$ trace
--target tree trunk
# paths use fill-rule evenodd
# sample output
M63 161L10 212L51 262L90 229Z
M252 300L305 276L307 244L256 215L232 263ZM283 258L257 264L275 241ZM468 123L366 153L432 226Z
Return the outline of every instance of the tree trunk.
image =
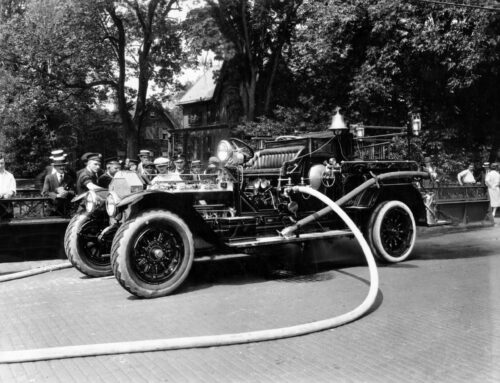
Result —
M142 51L139 56L139 66L138 91L136 103L135 114L134 112L133 122L136 128L137 142L141 141L140 140L140 136L141 130L145 115L146 109L146 105L147 95L149 80L149 73L146 54Z
M247 121L254 121L256 116L255 117L256 107L256 89L258 73L258 68L252 65L250 72L250 76L249 81L245 81L245 88L247 95L247 108L246 117Z
M136 128L137 142L139 142L141 130L145 115L146 110L147 94L149 82L151 75L151 71L149 67L149 56L153 40L153 21L159 0L154 0L149 3L147 14L143 14L138 6L135 7L136 14L141 26L143 35L142 38L142 46L139 52L139 57L138 61L139 65L138 86L138 91L135 112L133 119L134 124ZM169 7L174 3L170 0Z
M116 94L119 114L121 118L123 130L123 134L126 142L126 149L127 157L132 158L136 158L138 151L138 141L137 128L128 111L127 102L125 91L126 71L125 49L126 47L126 35L122 19L117 15L114 6L112 5L105 8L112 19L117 31L117 39L115 47L117 58L117 62L119 70L118 83Z
M268 81L266 85L266 94L265 98L264 109L263 111L266 116L270 114L270 109L272 94L273 85L277 70L279 62L281 50L281 48L280 47L280 51L275 53L272 66L270 75Z

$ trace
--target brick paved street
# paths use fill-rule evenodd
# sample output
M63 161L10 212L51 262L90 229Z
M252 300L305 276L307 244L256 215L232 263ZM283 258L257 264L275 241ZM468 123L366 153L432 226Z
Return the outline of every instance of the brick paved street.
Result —
M419 239L413 258L405 263L379 268L381 282L378 303L371 313L356 322L332 330L301 337L269 342L216 348L104 356L7 365L0 365L0 382L345 382L499 382L500 377L500 231L498 226L475 231L430 236ZM335 241L336 253L332 262L320 264L314 274L276 276L270 279L258 270L255 260L197 265L185 288L173 296L152 300L134 299L111 278L88 279L72 268L0 284L1 351L46 347L227 333L280 327L327 318L349 311L363 300L368 288L368 271L353 240ZM12 265L8 270L0 263L0 274L15 271Z

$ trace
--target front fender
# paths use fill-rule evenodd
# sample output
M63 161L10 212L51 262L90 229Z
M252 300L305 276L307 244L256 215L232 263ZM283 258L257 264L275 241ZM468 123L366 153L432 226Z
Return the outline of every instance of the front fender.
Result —
M193 207L193 200L190 195L184 194L175 194L163 191L149 190L135 193L126 197L116 205L122 213L126 211L126 219L128 220L147 210L165 210L176 214L186 222L196 239L201 239L211 245L221 249L226 247L224 243L201 216Z

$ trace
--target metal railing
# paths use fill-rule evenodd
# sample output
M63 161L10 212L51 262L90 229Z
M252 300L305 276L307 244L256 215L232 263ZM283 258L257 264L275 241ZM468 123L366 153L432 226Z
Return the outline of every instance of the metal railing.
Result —
M425 188L427 192L434 192L434 199L436 202L453 201L480 201L489 199L488 191L487 187L479 185L477 186L444 185L443 185L438 186Z
M381 142L383 143L370 144L358 145L358 151L361 158L365 160L379 160L386 159L388 155L389 146L389 142Z
M41 196L40 190L34 189L22 189L17 192L16 196L8 199L0 199L0 215L1 213L0 220L12 219L19 220L24 220L51 217L69 218L75 212L78 207L78 204L75 205L70 203L57 204L50 198Z

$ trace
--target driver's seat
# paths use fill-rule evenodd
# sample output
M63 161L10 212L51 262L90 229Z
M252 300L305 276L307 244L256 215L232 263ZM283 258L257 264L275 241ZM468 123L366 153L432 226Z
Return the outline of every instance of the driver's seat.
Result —
M253 158L248 161L245 166L245 173L248 174L248 173L258 175L280 175L280 170L284 163L292 161L296 159L303 154L305 150L305 146L301 145L297 145L295 146L291 146L265 149L258 151L254 154Z

